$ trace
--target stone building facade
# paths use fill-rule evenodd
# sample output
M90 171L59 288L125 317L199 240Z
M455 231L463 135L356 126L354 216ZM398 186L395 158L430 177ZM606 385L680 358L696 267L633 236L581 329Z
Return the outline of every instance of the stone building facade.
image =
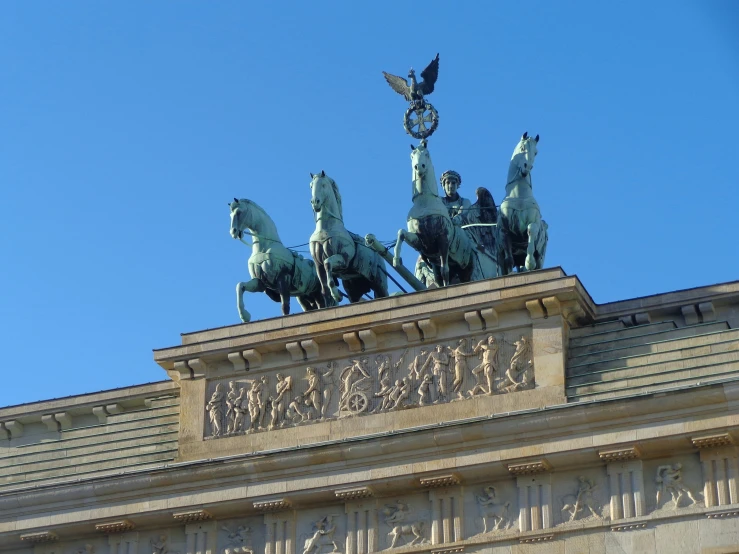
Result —
M27 554L234 554L238 553L303 554L397 552L506 554L541 553L739 553L739 283L734 282L596 306L578 279L556 268L187 334L180 345L155 351L154 358L170 377L164 382L0 409L0 552Z

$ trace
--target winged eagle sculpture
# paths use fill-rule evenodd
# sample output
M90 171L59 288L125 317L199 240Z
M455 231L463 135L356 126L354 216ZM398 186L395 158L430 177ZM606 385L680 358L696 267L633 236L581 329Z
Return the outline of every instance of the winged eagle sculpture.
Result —
M438 52L436 56L432 61L421 73L422 80L419 84L416 79L415 71L411 68L408 75L410 83L402 77L389 74L383 71L383 74L390 87L409 101L413 103L418 102L422 102L424 98L433 92L435 83L438 77L439 59Z

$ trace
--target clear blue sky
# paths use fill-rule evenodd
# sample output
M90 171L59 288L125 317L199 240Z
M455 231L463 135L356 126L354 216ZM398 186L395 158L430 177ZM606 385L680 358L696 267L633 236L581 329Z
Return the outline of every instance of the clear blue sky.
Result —
M340 185L350 229L392 240L409 210L409 141L400 124L406 104L383 81L381 70L403 75L411 64L420 70L440 51L440 77L431 99L442 120L429 145L438 174L451 167L463 175L462 193L471 196L476 186L487 186L500 203L510 155L522 131L541 135L534 179L537 197L551 232L546 264L578 275L597 303L739 279L739 250L737 246L739 89L739 2L295 2L5 2L0 9L0 337L4 378L0 406L159 380L167 376L152 360L151 349L179 343L179 333L236 323L235 283L247 279L247 249L228 235L230 198L250 197L271 213L287 246L306 242L313 229L308 173L324 169ZM246 299L255 319L278 315L280 307L261 295Z

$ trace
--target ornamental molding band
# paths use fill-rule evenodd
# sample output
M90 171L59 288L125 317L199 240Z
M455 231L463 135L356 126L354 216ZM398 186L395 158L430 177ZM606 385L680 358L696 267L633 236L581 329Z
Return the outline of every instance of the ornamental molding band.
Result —
M453 473L449 474L430 477L420 478L419 481L422 487L427 488L436 488L459 485L461 482L460 475Z
M643 529L647 527L647 522L636 522L632 523L613 525L611 527L611 531L615 532L630 531L630 530Z
M266 500L253 502L253 506L255 510L265 513L270 512L276 512L289 509L292 505L289 499L285 498L275 498Z
M213 518L212 514L208 511L204 509L197 509L195 510L191 510L173 513L172 516L175 520L185 523L201 521L205 521L209 520Z
M370 487L365 486L361 487L356 487L338 490L334 491L336 498L344 500L353 500L367 498L371 497L374 495L373 491Z
M600 458L605 461L624 461L633 459L637 459L641 457L641 453L636 446L629 447L609 450L602 450L598 452Z
M699 449L716 448L727 446L736 445L735 439L728 433L720 433L697 437L691 437L691 441L694 446Z
M545 459L520 463L508 464L507 468L510 473L515 476L533 474L546 472L552 470L551 464Z
M58 541L59 538L57 534L51 531L41 531L37 532L22 534L20 536L20 540L25 542L32 543L44 543Z
M125 519L121 520L96 524L95 527L96 530L107 534L120 533L126 532L134 529L135 525L130 521Z

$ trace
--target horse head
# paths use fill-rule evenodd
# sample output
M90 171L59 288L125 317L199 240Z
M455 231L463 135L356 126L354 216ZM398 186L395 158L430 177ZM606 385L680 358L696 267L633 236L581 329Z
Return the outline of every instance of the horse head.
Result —
M438 191L433 164L427 146L426 140L422 140L417 147L411 145L411 155L412 175L414 195L425 193L431 193L438 196Z
M511 160L513 165L514 161L522 178L528 176L533 169L536 156L538 152L537 148L539 140L539 135L533 138L528 136L526 131L514 150Z
M249 204L248 200L235 198L229 205L230 209L231 221L230 233L232 238L239 239L243 238L243 231L247 226L247 219L249 208Z
M324 215L332 216L343 222L343 214L341 197L336 183L333 179L326 175L325 171L321 171L321 173L316 175L310 174L312 179L310 184L311 190L311 205L315 213L320 217Z

